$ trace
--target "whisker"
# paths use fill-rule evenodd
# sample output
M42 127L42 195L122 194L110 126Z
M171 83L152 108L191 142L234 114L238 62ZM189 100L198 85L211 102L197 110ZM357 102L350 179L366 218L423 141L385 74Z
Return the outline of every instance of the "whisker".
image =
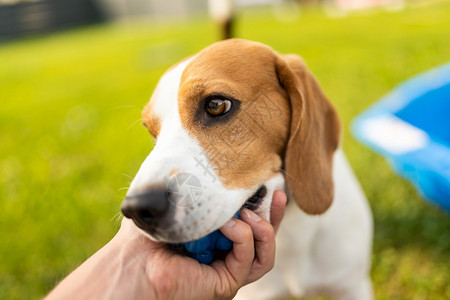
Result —
M109 110L113 111L111 110L116 110L130 108L135 108L141 110L142 110L142 107L140 107L136 105L124 105L120 106L114 107Z
M113 223L115 227L120 227L120 224L123 217L121 212L119 212L115 214L111 219L111 220Z
M126 196L115 195L114 197L117 199L123 200L125 197Z
M138 119L131 124L128 128L128 130L129 130L139 122L142 122L142 119L140 118Z
M301 182L297 180L297 178L290 174L286 171L283 169L280 170L280 171L291 178L291 179L297 183L297 184L302 185L302 183Z
M133 180L133 177L127 174L123 173L120 175L122 175L132 180Z

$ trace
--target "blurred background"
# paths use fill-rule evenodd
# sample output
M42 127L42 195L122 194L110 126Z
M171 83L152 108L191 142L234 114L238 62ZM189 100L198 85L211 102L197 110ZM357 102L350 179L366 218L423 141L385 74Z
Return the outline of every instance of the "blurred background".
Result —
M135 173L153 146L150 136L141 125L140 114L159 78L170 65L220 39L226 24L210 17L206 0L38 0L34 1L0 0L0 299L29 299L42 297L62 278L112 238L120 224L120 204ZM351 136L349 128L353 118L400 83L419 73L448 62L450 58L450 1L426 0L360 0L300 1L240 0L235 2L231 31L234 36L263 42L282 53L296 53L303 57L340 113L344 127L344 148L371 204L375 220L375 230L372 276L377 299L450 299L450 219L448 214L424 202L410 183L396 175L383 158L359 143Z

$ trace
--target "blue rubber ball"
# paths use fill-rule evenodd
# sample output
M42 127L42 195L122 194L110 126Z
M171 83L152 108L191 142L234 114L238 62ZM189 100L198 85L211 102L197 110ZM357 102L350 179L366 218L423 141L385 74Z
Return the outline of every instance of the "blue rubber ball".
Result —
M206 264L210 264L214 259L215 255L217 251L231 251L233 243L218 230L215 231L200 239L182 244L186 250L189 257L196 259L199 263ZM180 244L171 244L171 245L179 248ZM234 216L234 218L237 218L239 214L239 210Z

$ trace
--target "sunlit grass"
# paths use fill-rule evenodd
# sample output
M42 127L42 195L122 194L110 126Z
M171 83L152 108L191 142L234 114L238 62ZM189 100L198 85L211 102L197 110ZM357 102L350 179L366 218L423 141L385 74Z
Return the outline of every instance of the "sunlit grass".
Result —
M218 36L205 16L194 20L154 23L137 22L125 24L96 26L8 43L0 46L0 298L36 298L45 294L60 279L109 240L118 228L116 218L125 189L152 146L151 138L140 125L140 113L158 79L168 66L215 41ZM294 22L284 23L275 18L270 10L244 11L239 14L237 36L267 43L282 53L296 53L302 55L318 78L328 96L337 106L344 124L344 148L362 184L374 211L376 227L372 275L377 299L450 299L450 220L448 216L424 203L409 184L395 175L384 160L354 140L348 130L352 118L402 81L418 73L446 62L450 57L450 2L437 2L430 6L417 7L398 12L379 12L333 19L316 12L305 12Z

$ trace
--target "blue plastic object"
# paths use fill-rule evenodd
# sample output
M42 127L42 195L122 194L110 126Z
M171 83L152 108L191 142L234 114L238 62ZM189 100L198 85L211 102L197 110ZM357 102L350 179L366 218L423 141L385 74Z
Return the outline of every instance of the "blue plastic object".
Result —
M218 230L217 230L204 237L194 241L188 242L181 244L172 244L172 246L177 247L183 246L187 252L187 255L195 259L199 262L203 264L210 264L214 260L217 251L231 251L233 243ZM238 218L239 214L239 210L234 216L234 218Z
M353 133L358 139L384 156L398 173L412 182L424 198L450 212L450 63L416 76L400 85L354 120L352 128Z

